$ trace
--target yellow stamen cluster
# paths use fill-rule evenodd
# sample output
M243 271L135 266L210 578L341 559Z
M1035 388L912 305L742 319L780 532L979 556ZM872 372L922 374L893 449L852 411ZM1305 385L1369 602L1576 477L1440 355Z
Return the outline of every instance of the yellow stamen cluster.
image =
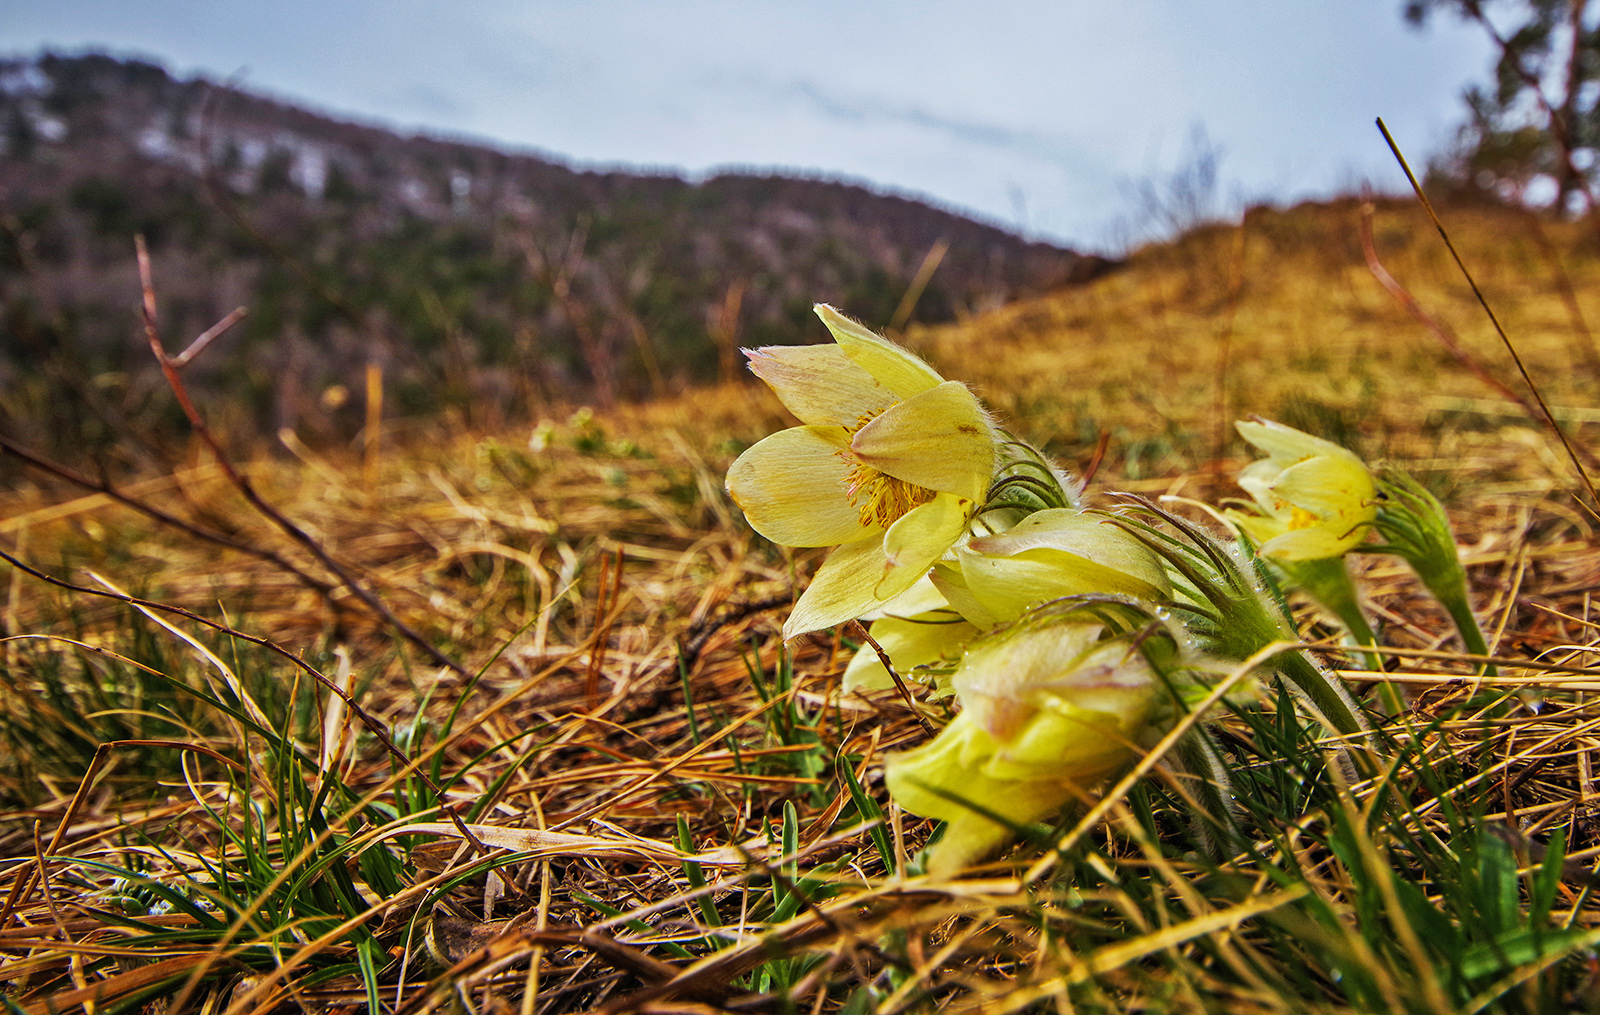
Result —
M849 452L839 452L840 456L851 465L843 481L848 502L858 509L861 523L866 528L874 523L886 529L914 508L934 500L936 492L887 475L854 459Z
M843 450L836 453L849 467L842 481L849 505L857 508L862 527L871 527L874 523L886 529L914 508L931 501L936 497L936 492L887 475L859 461L850 450ZM878 413L859 416L854 426L847 426L846 433L852 437L874 419Z

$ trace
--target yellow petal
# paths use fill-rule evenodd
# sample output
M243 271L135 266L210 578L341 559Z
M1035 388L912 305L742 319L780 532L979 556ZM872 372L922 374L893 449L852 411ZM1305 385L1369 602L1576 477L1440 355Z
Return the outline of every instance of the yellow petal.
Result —
M944 382L886 410L852 436L851 453L858 461L880 472L926 489L956 494L974 501L980 500L987 489L995 464L995 438L976 397L959 382Z
M1139 746L1130 739L1129 732L1137 727L1124 722L1131 718L1141 724L1148 709L1143 705L1148 696L1126 691L1130 714L1103 712L1063 705L1060 710L1042 709L1015 739L1001 746L984 770L985 774L997 779L1022 780L1052 780L1090 787L1136 758Z
M1290 562L1316 560L1340 556L1353 547L1365 533L1364 527L1358 527L1353 536L1341 538L1340 530L1332 527L1320 525L1312 527L1288 531L1262 544L1259 549L1260 555Z
M784 625L783 634L786 641L808 632L827 628L860 617L881 604L881 600L873 591L883 578L887 563L882 542L877 539L864 539L842 545L830 555L800 598Z
M1245 440L1283 465L1320 455L1346 456L1359 462L1359 458L1340 445L1270 420L1238 421L1235 427Z
M1288 531L1287 519L1268 517L1239 510L1228 509L1223 512L1225 518L1229 523L1249 537L1250 541L1258 548Z
M995 787L982 785L981 767L993 756L998 744L963 712L940 732L934 740L912 751L888 756L884 777L894 800L907 810L920 816L949 820L972 810L945 794L968 795L988 807Z
M972 552L965 548L958 551L968 590L982 603L986 613L1002 621L1016 620L1030 606L1066 596L1093 593L1119 594L1158 602L1170 597L1170 586L1164 579L1160 586L1138 576L1067 551L1044 547L1001 557Z
M804 423L855 426L862 419L878 414L898 400L895 394L850 359L838 345L778 346L744 351L752 371L772 388L787 409Z
M1067 687L1081 694L1084 684L1130 682L1148 687L1148 669L1137 665L1118 665L1087 671L1083 662L1095 654L1103 625L1092 620L1050 624L1040 628L1015 627L998 631L970 645L952 679L952 685L972 720L1001 742L1012 741L1039 711L1039 696ZM1128 647L1115 643L1107 647L1124 663Z
M943 492L929 502L913 509L893 524L884 536L885 569L873 591L878 600L888 600L911 588L952 546L963 534L973 502Z
M928 576L925 576L905 592L884 603L881 608L872 613L870 618L874 620L886 617L906 618L946 608L950 605Z
M1347 458L1326 456L1314 458L1284 469L1272 486L1273 493L1293 506L1309 512L1325 520L1346 522L1345 528L1371 522L1376 516L1376 488L1370 473L1362 463Z
M930 571L930 579L954 610L971 623L980 628L989 628L1001 622L1002 617L995 613L973 593L968 584L965 573L958 563L940 562Z
M884 339L825 304L816 304L814 309L847 356L901 399L907 399L941 383L944 379L922 360L908 351Z
M1011 828L984 815L985 810L1014 825L1025 825L1056 811L1074 797L1074 786L1059 780L1004 780L991 777L985 771L998 745L962 713L933 741L914 751L889 756L884 777L894 800L911 813L946 820L948 826L929 859L929 873L936 877L952 877L964 867L998 850L1013 838Z
M1076 570L1076 576L1064 576L1062 582L1082 587L1036 597L1038 601L1081 592L1110 592L1157 600L1170 597L1172 584L1159 558L1133 535L1101 518L1069 509L1047 509L1028 516L1011 529L999 535L972 540L968 549L992 558L1021 557L1035 550L1053 550L1069 555L1065 558L1029 555L1023 559L1042 562L1055 560L1066 573Z
M1237 484L1249 494L1267 516L1287 518L1290 513L1288 506L1272 492L1272 485L1283 470L1280 462L1270 459L1262 459L1252 463L1241 471L1237 479Z
M960 657L961 649L976 635L976 628L960 619L953 611L944 610L922 614L913 618L890 617L875 621L869 629L872 636L889 656L897 671L905 677L914 667ZM894 688L892 679L871 645L863 645L851 660L843 677L843 692L848 694L858 691L880 691Z
M843 483L846 467L838 453L849 445L846 432L841 427L803 426L774 433L745 451L729 468L725 486L754 529L773 541L788 546L832 546L874 536L882 530L862 525L859 511L847 502Z

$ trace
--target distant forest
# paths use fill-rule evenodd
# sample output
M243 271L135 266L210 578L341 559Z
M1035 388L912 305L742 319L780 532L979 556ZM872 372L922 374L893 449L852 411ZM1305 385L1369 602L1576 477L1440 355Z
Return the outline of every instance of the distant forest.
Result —
M352 124L205 80L176 81L159 65L98 55L46 56L0 61L0 420L16 438L81 451L109 448L129 426L156 434L179 421L140 329L133 237L142 233L151 250L164 334L173 351L240 305L249 315L185 372L186 379L237 435L292 426L308 440L345 440L360 428L362 379L378 364L392 414L459 413L471 422L521 418L547 404L647 397L734 371L736 346L819 341L811 302L830 301L876 326L945 320L1094 276L1109 264L904 198L819 179L729 173L693 183L672 175L578 170L547 157Z

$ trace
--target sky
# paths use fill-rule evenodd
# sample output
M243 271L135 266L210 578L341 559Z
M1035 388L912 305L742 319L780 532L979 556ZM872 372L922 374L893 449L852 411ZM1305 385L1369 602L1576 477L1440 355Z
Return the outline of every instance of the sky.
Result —
M1399 0L788 0L468 0L451 4L399 0L13 0L0 6L0 55L91 49L152 58L180 76L201 74L350 119L540 151L577 164L665 169L693 177L724 168L804 171L916 196L1043 240L1113 251L1157 227L1135 196L1142 180L1160 184L1193 160L1197 130L1219 159L1218 210L1328 196L1370 183L1382 191L1405 186L1372 121L1382 115L1415 165L1448 145L1461 118L1464 86L1486 79L1492 56L1482 35L1446 16L1418 32L1402 23Z

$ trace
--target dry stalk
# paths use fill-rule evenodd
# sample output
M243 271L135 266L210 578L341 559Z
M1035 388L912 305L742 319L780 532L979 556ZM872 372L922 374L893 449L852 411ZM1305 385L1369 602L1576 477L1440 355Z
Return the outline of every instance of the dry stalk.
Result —
M167 354L158 329L156 301L149 257L143 237L137 236L136 251L143 294L142 309L145 333L152 351L170 387L194 430L211 451L223 473L253 508L297 543L307 550L365 606L438 664L464 678L472 675L468 669L445 654L413 628L402 620L325 550L321 543L260 496L250 479L235 467L193 403L181 378L177 362Z

